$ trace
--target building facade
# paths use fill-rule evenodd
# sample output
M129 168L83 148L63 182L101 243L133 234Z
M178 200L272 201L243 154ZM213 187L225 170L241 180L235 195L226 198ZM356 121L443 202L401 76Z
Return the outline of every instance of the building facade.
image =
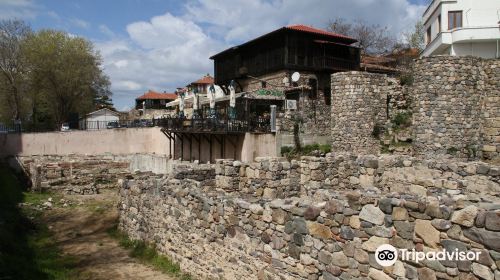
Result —
M85 116L85 117L80 119L80 129L91 130L96 130L107 129L110 123L118 123L120 118L120 113L106 108L104 108L90 113Z
M458 56L476 56L486 58L500 58L500 1L496 0L433 0L424 13L422 20L424 22L426 47L421 56L447 55Z
M143 109L165 109L167 103L172 101L176 99L177 95L173 93L160 93L150 90L146 93L145 93L136 99L136 104L135 108L138 110Z
M187 85L187 89L190 91L195 92L199 94L204 94L205 96L208 92L209 88L213 83L214 85L214 78L212 77L208 74L206 74L206 75L199 79Z
M199 110L196 114L192 113L193 98L187 94L183 103L183 114L162 119L163 132L169 140L171 153L175 159L206 161L212 162L218 158L229 158L252 161L256 157L263 155L276 155L281 147L296 145L295 135L299 134L301 144L326 144L330 142L331 97L330 78L333 72L360 70L360 49L354 45L358 40L346 36L303 25L292 25L283 27L242 44L225 50L211 57L214 62L214 95L205 96L206 90L212 87L204 81L212 78L207 76L187 86L190 92L198 88L199 98ZM169 103L167 107L180 107L180 99Z
M294 133L297 134L297 125L302 144L327 143L330 132L330 98L331 94L330 77L332 73L359 70L360 66L360 49L354 45L358 40L347 36L326 31L303 25L290 25L278 29L237 46L225 50L211 57L214 61L215 83L226 89L228 84L234 81L237 92L244 92L247 99L245 106L236 111L241 115L270 115L270 105L277 105L277 136L280 140L278 146L294 146Z

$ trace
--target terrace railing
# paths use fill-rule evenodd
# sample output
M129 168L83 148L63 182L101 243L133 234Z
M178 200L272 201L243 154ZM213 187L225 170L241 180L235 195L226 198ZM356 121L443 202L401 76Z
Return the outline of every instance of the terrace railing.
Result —
M159 126L163 127L166 131L175 132L206 133L244 133L248 132L261 133L266 133L270 132L270 120L267 118L254 118L245 120L229 119L205 118L182 119L180 118L165 118L157 120Z
M152 127L161 127L167 131L176 132L213 133L244 133L248 132L261 133L268 133L271 131L270 118L252 118L244 120L232 119L204 118L185 119L185 118L167 118L147 119L128 121L91 121L69 122L65 123L60 127L56 128L49 126L35 126L28 123L18 124L12 124L6 125L0 122L0 134L14 133L33 132L67 131L80 130L86 130L93 131L97 130Z

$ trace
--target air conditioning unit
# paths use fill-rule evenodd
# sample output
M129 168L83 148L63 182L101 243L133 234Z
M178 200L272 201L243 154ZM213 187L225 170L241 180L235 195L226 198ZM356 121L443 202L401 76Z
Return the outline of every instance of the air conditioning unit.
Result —
M285 102L285 108L288 110L297 110L297 101L292 99L293 100L288 100L288 98Z

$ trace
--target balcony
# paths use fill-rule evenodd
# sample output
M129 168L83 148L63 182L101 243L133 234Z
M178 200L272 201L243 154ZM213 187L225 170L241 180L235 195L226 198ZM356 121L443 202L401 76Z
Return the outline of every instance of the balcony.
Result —
M335 57L329 56L317 56L319 57L314 57L313 62L314 67L323 69L342 70L344 71L349 70L358 70L359 68L359 63L358 63L354 60L343 59Z
M162 127L163 131L171 133L188 133L221 134L233 134L256 133L270 133L271 131L270 118L254 118L246 120L207 118L181 119L182 118L164 118L157 121L157 125Z
M448 48L454 44L465 43L473 43L496 42L500 37L500 28L497 26L491 26L489 27L466 27L454 29L449 31L445 31L440 33L427 45L421 56L441 55ZM446 53L451 55L455 55L453 48L450 53Z

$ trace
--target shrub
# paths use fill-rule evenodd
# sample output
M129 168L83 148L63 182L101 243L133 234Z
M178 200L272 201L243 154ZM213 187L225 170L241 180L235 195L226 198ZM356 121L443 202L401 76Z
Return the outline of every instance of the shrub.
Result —
M281 155L285 155L291 153L293 151L293 147L289 146L282 146L281 149Z
M406 86L410 86L413 85L414 79L413 74L411 73L404 73L406 74L402 74L399 78L400 84L403 86L408 85Z
M320 149L320 145L316 143L313 144L307 145L305 145L302 149L303 155L307 155L311 154L311 152L315 151Z
M454 155L456 155L459 150L460 149L458 149L455 147L451 147L447 149L447 154Z
M375 124L372 131L371 135L376 139L380 139L380 135L382 134L384 130L383 126L382 126L379 124Z
M321 152L326 154L327 153L331 152L331 145L327 144L323 144L325 145L320 145L320 150Z
M392 122L395 128L399 128L408 127L411 125L412 121L412 113L407 111L403 112L399 112L393 117Z

